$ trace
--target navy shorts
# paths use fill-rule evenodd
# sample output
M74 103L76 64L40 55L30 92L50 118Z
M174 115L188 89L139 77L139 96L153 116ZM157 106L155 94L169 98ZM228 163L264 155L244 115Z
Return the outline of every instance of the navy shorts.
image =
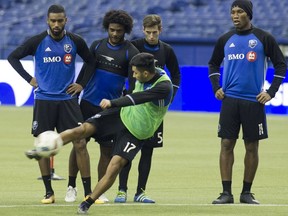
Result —
M62 132L62 131L76 127L83 122L83 119L77 97L69 100L61 100L57 101L53 100L42 100L36 99L34 103L33 117L32 130L32 134L37 137L41 133L48 130L52 130L56 129L58 133Z
M113 151L112 155L118 155L130 161L132 161L136 154L141 149L143 145L146 140L140 140L133 136L124 125L120 117L120 108L114 108L108 109L103 111L88 119L86 122L93 124L96 128L96 132L92 137L98 142L104 141L108 139L113 139Z
M163 147L163 120L162 122L158 128L155 132L153 136L145 141L145 143L143 147L146 148L152 148Z
M266 116L265 109L265 105L260 103L236 98L225 97L222 102L222 106L221 108L218 129L218 137L229 139L237 139L240 131L240 127L242 126L243 135L243 139L249 141L254 141L264 139L268 137L267 128Z
M93 116L103 111L101 107L99 106L97 106L87 101L82 99L80 103L80 106L84 120L88 119ZM109 139L105 141L103 140L96 141L102 146L109 147L112 147L113 143L113 139ZM90 138L86 138L86 141L89 142L90 140Z

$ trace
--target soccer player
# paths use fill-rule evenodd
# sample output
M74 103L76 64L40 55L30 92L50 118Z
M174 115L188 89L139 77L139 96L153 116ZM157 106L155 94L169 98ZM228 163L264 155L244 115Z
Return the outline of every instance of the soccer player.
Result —
M151 14L144 17L143 22L143 30L145 38L138 39L131 42L135 45L135 47L141 52L145 52L153 54L155 61L156 67L159 67L163 69L166 67L170 73L172 84L173 82L173 91L174 89L173 97L174 97L179 87L180 83L180 71L178 61L176 56L171 46L164 42L159 40L159 36L162 31L162 21L160 16L155 14ZM154 148L161 147L163 146L163 121L160 126L152 138L146 141L141 150L141 155L138 167L138 181L137 190L134 199L135 202L150 203L155 203L155 201L147 196L145 192L147 182L151 167L153 151ZM127 196L127 186L128 178L131 167L131 163L129 163L121 172L119 175L119 183L118 192L114 202L121 203L126 202Z
M277 43L272 35L252 25L251 22L253 15L253 6L251 1L247 0L235 0L231 6L231 18L235 28L221 36L218 40L209 63L209 75L213 90L217 99L222 101L218 129L218 135L221 139L220 164L220 169L223 191L217 199L212 202L214 204L226 204L234 202L231 186L232 184L232 171L234 159L234 148L239 134L240 126L242 126L244 144L246 151L244 161L244 175L242 191L240 197L240 202L250 204L260 204L251 192L252 184L257 170L259 158L258 154L259 140L268 138L265 109L265 103L271 100L275 95L286 74L286 61ZM268 57L271 61L275 69L274 78L271 85L267 90L263 88ZM219 85L220 71L220 66L224 58L222 86Z
M60 134L64 144L66 144L71 141L92 136L97 139L106 139L109 137L115 137L113 148L113 155L110 161L105 174L97 184L92 193L87 199L80 204L78 211L79 214L86 214L88 210L98 197L110 188L113 184L119 173L124 166L131 162L146 140L153 136L153 135L163 120L172 99L173 91L172 83L169 78L163 70L159 68L155 68L154 59L153 55L146 53L139 53L132 58L131 63L134 78L136 79L135 88L132 93L120 98L111 100L103 99L100 103L101 109L107 109L86 120L83 124L73 129L68 129Z
M51 5L48 10L47 19L48 29L41 33L32 37L26 41L9 55L8 60L15 70L31 85L35 88L35 99L33 115L32 133L35 137L44 131L56 129L59 132L75 127L84 120L83 119L77 97L77 93L81 91L86 84L93 73L94 64L94 60L84 40L79 36L65 30L67 19L65 9L60 5ZM86 145L85 139L73 141L73 148L75 148L77 164L80 170L84 187L84 194L87 195L91 193L90 160ZM44 198L40 201L44 204L50 204L55 202L54 191L51 184L51 177L50 162L49 158L41 158L38 162L46 192ZM88 64L86 73L78 83L73 83L75 75L75 59L77 54ZM34 56L35 72L35 77L32 77L23 67L19 60L29 55ZM34 152L29 151L25 154L32 159Z
M94 41L89 49L93 55L97 65L94 74L84 89L80 104L81 109L84 119L86 119L102 111L100 104L101 100L105 98L110 100L113 99L118 98L123 94L123 90L125 87L125 81L129 76L129 80L134 82L133 75L129 63L133 56L140 52L127 40L125 40L125 34L130 34L133 27L133 19L128 13L122 10L111 10L106 13L102 23L103 27L108 33L108 37ZM109 162L111 158L112 142L111 140L98 140L100 147L100 157L98 165L98 180L100 180L104 175ZM73 175L69 177L68 187L65 199L66 202L72 202L76 201L77 190L76 187L77 165L74 160L71 160L69 164L69 170L74 170ZM95 202L98 203L108 202L108 199L103 195ZM81 79L86 70L86 65L85 63L77 79ZM71 154L75 154L74 148Z

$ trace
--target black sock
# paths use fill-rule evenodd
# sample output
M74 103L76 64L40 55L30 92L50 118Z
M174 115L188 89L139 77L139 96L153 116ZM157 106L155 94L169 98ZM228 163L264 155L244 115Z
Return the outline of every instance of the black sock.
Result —
M95 199L94 201L90 196L85 202L87 202L89 205L90 206L95 203Z
M250 183L243 181L243 184L242 193L245 192L250 192L251 191L252 183Z
M85 197L90 194L91 194L92 190L91 192L91 177L84 177L86 178L82 178L82 181L84 189L84 195Z
M230 194L232 194L231 185L232 185L232 181L222 181L223 193L225 191L229 193Z
M76 187L76 177L72 176L69 176L68 187L70 186L74 188Z
M141 150L141 155L138 167L138 171L139 175L138 178L138 182L136 196L142 193L145 191L151 167L152 160L153 148L149 147L143 147Z
M46 194L54 194L54 192L51 185L51 175L46 175L48 176L42 176L42 179L45 186L46 192Z

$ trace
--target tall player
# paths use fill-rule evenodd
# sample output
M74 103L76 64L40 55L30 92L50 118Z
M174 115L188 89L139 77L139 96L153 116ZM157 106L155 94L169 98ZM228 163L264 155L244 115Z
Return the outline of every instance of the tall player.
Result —
M93 73L94 64L94 60L84 40L79 36L65 30L67 19L65 9L60 5L51 5L48 10L47 19L48 29L41 33L30 38L9 55L8 60L15 70L31 85L35 88L35 98L33 116L32 133L35 137L44 131L56 129L59 132L75 127L84 120L83 119L77 97L77 93L81 92L84 87ZM76 150L76 160L81 174L84 187L84 194L88 196L91 192L90 162L85 140L73 141L73 146ZM51 184L51 174L49 158L41 158L38 161L42 177L46 192L44 198L40 201L44 204L50 204L55 202L54 191ZM85 75L77 83L73 83L75 75L75 61L77 53L87 64L87 70ZM34 56L35 72L35 77L32 77L23 67L19 60L29 55ZM29 150L26 154L31 159L34 152Z
M265 109L265 103L271 100L275 95L280 85L285 77L287 65L284 57L277 43L272 35L252 25L251 21L253 17L253 3L249 0L236 0L231 4L230 16L235 28L220 36L215 46L213 53L209 62L209 76L215 96L217 99L222 101L218 127L218 135L221 139L221 146L219 162L223 190L219 197L212 202L212 204L227 204L234 203L234 198L232 194L232 174L234 159L234 149L239 135L240 127L242 127L243 137L245 149L243 182L242 189L240 196L240 202L248 204L259 204L251 191L252 184L258 167L259 159L258 151L259 145L259 140L264 139L268 137ZM274 77L271 85L267 90L263 88L265 77L268 57L270 59L275 69ZM223 76L222 86L220 86L220 67L224 62L222 78Z
M129 41L125 40L125 34L130 34L133 27L133 19L128 13L122 10L111 10L106 13L102 22L103 27L108 33L108 37L94 41L89 49L93 55L97 65L93 76L84 89L80 105L85 120L103 110L100 106L101 99L105 98L111 100L121 96L125 87L125 81L128 77L132 86L131 81L134 81L132 72L129 63L133 56L140 52ZM109 162L111 158L112 142L111 140L97 140L100 145L100 157L98 165L98 180L100 180L104 175ZM77 193L76 187L77 165L74 160L70 160L69 169L75 174L69 177L68 188L65 200L68 202L75 202ZM95 201L99 204L108 201L104 194ZM85 63L79 75L78 79L80 79L86 70L86 65ZM72 148L72 154L75 152Z
M143 20L143 30L145 38L138 39L133 41L132 42L139 51L149 53L154 55L155 61L155 66L163 69L166 67L170 73L171 79L173 86L174 91L173 96L174 97L179 87L180 81L180 72L177 58L171 46L158 39L162 30L162 21L160 16L155 14L151 14L146 16ZM151 167L153 150L154 148L163 146L163 122L155 133L153 138L145 142L145 144L141 150L141 155L138 167L138 174L139 172L137 190L134 199L135 202L154 203L155 201L149 198L145 193L146 186ZM114 202L118 202L122 203L126 202L127 196L127 185L128 177L131 167L131 163L129 163L121 172L119 176L119 190L115 199Z

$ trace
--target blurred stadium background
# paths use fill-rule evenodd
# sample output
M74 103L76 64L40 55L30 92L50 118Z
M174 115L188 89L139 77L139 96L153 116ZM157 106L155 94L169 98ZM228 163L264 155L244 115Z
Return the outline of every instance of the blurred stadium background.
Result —
M94 40L108 35L102 30L102 18L107 11L111 9L122 9L128 11L133 17L135 22L133 31L128 39L138 38L143 36L141 26L143 17L147 14L154 13L161 15L163 19L163 32L160 38L170 43L175 47L181 65L206 65L211 52L209 48L213 46L217 37L233 26L229 16L230 7L232 0L128 0L69 0L65 1L51 0L0 0L0 23L1 27L0 36L1 59L5 59L11 51L28 37L43 31L46 27L45 23L47 10L50 4L59 3L65 6L69 21L67 25L68 29L83 36L89 45ZM254 7L254 13L253 24L266 30L274 34L279 42L284 45L288 45L288 0L282 0L264 1L262 0L252 0ZM196 56L189 54L189 58L185 58L188 49L182 50L182 46L189 47L190 53L193 53L193 46L199 54L197 47L199 47L203 50L201 59ZM205 55L206 50L209 54Z
M175 50L181 69L182 79L181 86L171 107L172 110L189 111L205 111L214 112L219 110L220 104L214 97L208 77L207 65L217 39L221 35L233 27L230 17L230 7L233 0L106 0L68 0L64 1L56 0L0 0L0 24L1 28L0 35L0 104L15 104L16 106L29 105L33 104L33 97L32 88L16 74L5 60L9 54L27 38L41 32L47 28L46 22L48 6L57 3L65 7L68 19L67 29L82 36L90 47L92 41L107 36L107 32L102 29L102 18L109 9L123 9L130 13L134 19L134 27L132 33L125 38L130 39L143 37L142 26L142 20L145 15L153 13L161 15L163 22L163 31L160 38L171 45ZM254 6L252 24L272 33L280 45L284 55L288 58L288 0L252 0ZM274 100L266 106L268 113L275 113L288 114L288 79L286 78ZM268 86L273 76L273 69L270 64L267 74ZM24 88L29 88L27 95L23 96ZM23 59L31 61L32 57L27 57ZM192 93L197 91L197 95Z

